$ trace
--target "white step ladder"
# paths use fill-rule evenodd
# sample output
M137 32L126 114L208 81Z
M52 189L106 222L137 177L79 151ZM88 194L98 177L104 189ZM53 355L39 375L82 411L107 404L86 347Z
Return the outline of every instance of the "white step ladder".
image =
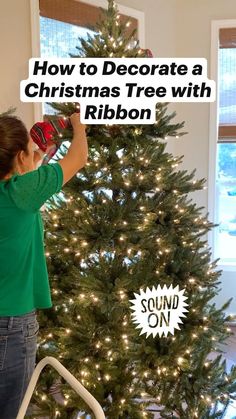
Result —
M57 359L53 357L44 357L37 365L33 373L23 400L19 411L16 419L24 419L24 418L34 390L40 374L42 370L46 365L50 365L66 380L79 396L84 400L94 413L96 419L105 419L104 413L100 405L97 401L86 389Z

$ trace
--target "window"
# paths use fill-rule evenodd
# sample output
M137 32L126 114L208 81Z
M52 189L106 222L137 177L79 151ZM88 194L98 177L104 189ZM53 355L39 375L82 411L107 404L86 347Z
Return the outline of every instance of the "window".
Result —
M101 8L106 9L108 4L106 0L86 0L82 1L78 0L30 0L31 8L32 55L32 57L39 57L40 55L44 57L69 57L69 53L75 54L79 46L78 37L87 37L88 33L92 33L102 14ZM145 49L144 13L118 4L118 9L122 20L129 18L131 25L127 29L127 33L132 32L135 27L137 30L137 36L140 42L141 47ZM35 120L42 120L43 113L52 112L49 106L42 107L41 103L34 103L34 110Z
M210 139L209 204L211 219L220 225L215 229L212 243L210 243L213 247L213 256L219 258L221 265L236 265L236 75L236 21L225 21L219 22L215 21L212 27L212 76L217 81L218 99L216 103L211 106Z
M220 259L236 262L236 75L236 28L224 28L219 30L219 53L218 58L219 80L218 86L219 90L219 119L218 134L217 157L217 171L216 184L218 216L219 227L218 230L218 250Z
M92 22L94 19L94 6L92 9L93 14L89 15L90 7L86 8L84 14L84 4L72 0L61 2L59 5L57 0L39 0L40 12L40 43L41 57L50 58L55 57L68 58L70 54L78 54L77 48L80 47L79 37L87 39L88 35L93 35L94 31L87 28L88 25L87 20L91 17ZM55 112L50 106L45 103L43 105L43 114L51 115Z
M97 7L96 3L101 3L93 0L81 2L80 0L39 0L39 4L40 16L53 19L58 21L65 22L77 26L87 28L94 28L102 15L102 11L100 7ZM121 21L126 20L128 16L131 24L127 30L128 33L132 33L133 29L138 28L138 19L129 15L125 15L121 13ZM107 1L102 2L104 8L107 8Z

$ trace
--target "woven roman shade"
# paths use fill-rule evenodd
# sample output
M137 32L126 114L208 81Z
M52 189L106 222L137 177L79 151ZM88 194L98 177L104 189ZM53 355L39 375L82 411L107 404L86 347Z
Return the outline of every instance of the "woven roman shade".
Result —
M101 8L80 1L74 0L39 0L40 16L49 18L79 26L88 28L93 29L100 20L102 16L102 12ZM126 29L128 36L133 30L138 28L138 22L135 18L127 16L120 14L121 22L126 22L128 19L130 22L130 26Z

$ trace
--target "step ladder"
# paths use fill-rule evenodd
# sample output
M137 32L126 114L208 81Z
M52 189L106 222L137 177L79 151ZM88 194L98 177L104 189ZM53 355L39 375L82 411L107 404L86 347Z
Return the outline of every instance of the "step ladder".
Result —
M101 406L97 401L75 377L54 357L44 357L37 365L33 373L23 400L19 411L16 419L24 419L25 415L40 374L43 369L46 365L51 365L67 382L75 391L87 404L90 407L94 414L96 419L105 419L105 416Z

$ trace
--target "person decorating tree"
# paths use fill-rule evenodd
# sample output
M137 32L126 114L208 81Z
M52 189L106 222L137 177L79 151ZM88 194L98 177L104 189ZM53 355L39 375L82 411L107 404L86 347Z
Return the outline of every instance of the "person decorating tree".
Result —
M81 169L86 165L88 150L85 125L81 124L79 113L75 113L69 118L73 128L73 139L65 157L53 164L44 164L36 169L38 163L42 156L40 150L35 150L35 144L22 121L16 117L7 115L0 116L0 413L1 419L15 419L35 366L38 333L37 310L52 307L44 249L42 218L39 211L43 204L54 194L60 191L63 185L67 182Z

